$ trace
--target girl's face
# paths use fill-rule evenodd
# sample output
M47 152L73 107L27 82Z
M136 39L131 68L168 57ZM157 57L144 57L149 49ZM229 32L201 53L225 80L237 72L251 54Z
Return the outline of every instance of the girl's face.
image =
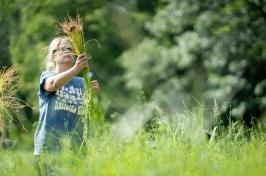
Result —
M53 45L52 43L52 59L55 63L57 65L64 64L64 65L66 64L70 66L72 66L73 65L75 60L73 47L67 38L60 38L56 43L55 41Z

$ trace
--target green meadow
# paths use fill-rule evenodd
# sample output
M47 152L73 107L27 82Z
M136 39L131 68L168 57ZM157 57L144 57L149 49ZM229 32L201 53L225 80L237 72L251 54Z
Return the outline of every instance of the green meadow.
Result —
M80 175L105 175L109 176L126 175L142 175L146 176L161 175L200 175L204 176L209 175L242 175L263 176L266 172L265 161L266 163L266 136L264 131L247 129L236 123L232 124L225 129L219 130L217 126L208 136L201 124L201 115L192 112L186 114L185 119L191 119L184 122L173 123L156 121L154 127L148 129L142 128L130 136L121 138L117 133L117 126L108 126L96 135L92 135L89 139L87 145L79 153L70 149L69 143L64 140L62 150L58 153L46 153L41 156L38 161L34 158L29 135L24 136L14 147L6 150L1 149L0 154L1 158L0 165L1 175L34 175L37 173L36 162L39 162L40 169L41 173L51 175L67 175L71 176Z

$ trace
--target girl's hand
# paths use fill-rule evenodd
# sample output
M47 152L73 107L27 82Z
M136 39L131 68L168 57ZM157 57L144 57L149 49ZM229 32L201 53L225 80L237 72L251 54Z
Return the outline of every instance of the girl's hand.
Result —
M84 68L88 66L88 59L86 55L84 54L80 54L77 58L73 67L73 68L76 72L77 74L83 70Z
M92 86L95 92L98 93L100 90L100 86L97 80L92 80L91 84L92 82Z

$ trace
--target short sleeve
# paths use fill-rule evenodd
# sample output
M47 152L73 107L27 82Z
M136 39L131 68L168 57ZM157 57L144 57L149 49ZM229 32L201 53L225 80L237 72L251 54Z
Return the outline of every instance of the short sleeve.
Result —
M55 75L57 73L46 71L44 71L41 75L40 80L40 84L39 93L41 96L50 94L52 92L47 92L44 88L45 81L51 76Z

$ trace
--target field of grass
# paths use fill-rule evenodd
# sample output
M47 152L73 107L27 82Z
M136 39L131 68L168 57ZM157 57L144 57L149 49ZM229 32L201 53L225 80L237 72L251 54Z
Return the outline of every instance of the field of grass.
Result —
M48 154L40 160L42 167L42 171L47 170L53 175L75 176L78 175L105 175L109 176L116 175L143 175L148 176L159 175L180 175L184 176L188 175L200 175L204 176L209 175L219 175L223 176L232 175L260 175L262 176L266 174L266 136L265 132L254 131L245 132L243 128L239 125L233 124L221 134L217 135L215 129L212 133L210 138L207 138L202 128L195 128L200 125L194 121L189 121L197 124L192 125L188 123L184 123L180 126L167 123L158 123L154 129L148 132L143 129L138 131L135 135L129 138L121 140L116 137L113 132L113 127L107 129L100 136L89 138L89 143L84 153L77 154L68 149L67 144L60 154ZM31 147L27 149L18 146L12 149L4 150L0 150L0 175L36 175L36 170L33 163L34 159Z

